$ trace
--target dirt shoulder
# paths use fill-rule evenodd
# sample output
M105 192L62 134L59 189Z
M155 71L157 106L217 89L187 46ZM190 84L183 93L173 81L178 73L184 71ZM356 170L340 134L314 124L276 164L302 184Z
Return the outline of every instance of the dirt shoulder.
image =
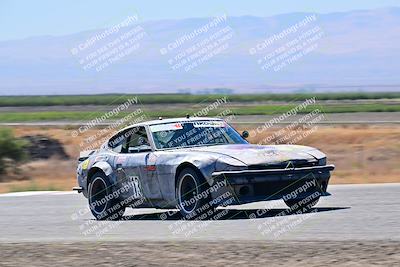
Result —
M79 266L86 264L94 266L218 266L315 266L398 266L400 262L400 241L342 241L270 242L251 241L247 242L232 241L226 242L218 241L216 242L102 242L80 243L22 243L0 244L2 255L0 266Z

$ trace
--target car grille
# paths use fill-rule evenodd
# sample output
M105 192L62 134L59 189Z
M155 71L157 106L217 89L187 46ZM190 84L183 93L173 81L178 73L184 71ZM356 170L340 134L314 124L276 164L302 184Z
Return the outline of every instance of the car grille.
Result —
M291 160L293 161L288 161L282 162L278 164L269 164L249 165L248 168L250 170L256 170L275 169L296 168L309 167L317 166L319 162L315 161L312 161L312 162L305 160Z

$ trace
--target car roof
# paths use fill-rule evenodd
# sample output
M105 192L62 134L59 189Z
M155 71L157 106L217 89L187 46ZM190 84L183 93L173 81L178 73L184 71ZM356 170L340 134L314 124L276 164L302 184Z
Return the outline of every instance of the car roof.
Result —
M134 127L143 126L148 126L162 124L171 123L182 122L201 121L207 120L212 121L222 121L224 120L220 118L202 117L192 117L186 118L188 117L183 117L181 118L177 118L161 119L148 121L134 124L128 126L120 130L118 133L130 128Z

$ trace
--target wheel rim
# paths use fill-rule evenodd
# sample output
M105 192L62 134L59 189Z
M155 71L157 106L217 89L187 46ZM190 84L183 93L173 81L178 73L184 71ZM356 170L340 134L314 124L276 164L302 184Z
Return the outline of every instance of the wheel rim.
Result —
M107 194L107 186L105 182L101 177L96 177L91 184L90 195L90 204L92 208L92 209L96 214L100 214L103 213L106 208L107 204L106 198L105 198Z
M198 187L196 179L190 174L186 174L180 181L179 186L179 200L181 209L183 209L186 213L190 213L194 211L197 205L197 200L194 199L194 196L198 195ZM185 205L183 204L186 203Z

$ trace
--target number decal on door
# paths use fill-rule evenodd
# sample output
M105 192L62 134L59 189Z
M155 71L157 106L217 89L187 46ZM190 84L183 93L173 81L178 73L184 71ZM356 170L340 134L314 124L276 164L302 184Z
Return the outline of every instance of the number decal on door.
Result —
M140 180L138 176L129 176L127 180L129 181L122 183L123 187L128 187L130 191L131 190L133 198L138 199L138 198L142 198L143 196Z

